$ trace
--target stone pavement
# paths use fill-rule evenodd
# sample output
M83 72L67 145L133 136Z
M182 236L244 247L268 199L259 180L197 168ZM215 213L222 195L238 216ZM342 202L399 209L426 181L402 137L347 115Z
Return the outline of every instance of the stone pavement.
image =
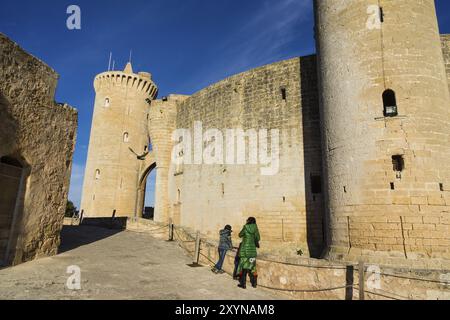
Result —
M59 255L34 261L14 267L0 270L0 299L152 299L175 300L183 299L192 300L212 299L257 300L286 299L286 297L261 289L250 288L243 290L237 287L237 283L227 275L215 275L207 267L193 268L188 266L193 260L175 243L156 239L147 234L125 231L121 232L93 227L84 226L78 227L65 226L62 235L62 242ZM73 265L79 266L81 270L81 290L75 291L65 288L69 275L66 268Z

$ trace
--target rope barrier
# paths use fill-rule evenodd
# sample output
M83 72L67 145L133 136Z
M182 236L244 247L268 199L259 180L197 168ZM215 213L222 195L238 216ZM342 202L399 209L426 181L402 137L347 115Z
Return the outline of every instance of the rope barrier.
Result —
M318 289L290 289L276 288L262 285L258 284L258 286L263 288L277 291L290 292L295 292L312 293L330 291L334 291L342 289L344 289L352 287L352 285L341 286L337 287L328 288Z
M425 279L410 277L398 275L388 274L384 273L380 273L380 275L388 277L393 277L397 278L410 280L427 282L436 283L444 285L450 285L450 282L435 280L429 279Z
M258 284L259 287L271 290L283 292L304 293L312 293L333 291L350 288L357 288L359 285L347 285L335 287L316 289L291 289L279 288ZM260 259L258 261L273 263L291 266L311 268L322 269L341 270L345 270L349 267L353 267L353 271L359 271L358 265L334 266L317 266L306 264L285 262L268 259ZM365 293L393 300L410 300L410 298L406 297L390 292L379 289L376 289L383 293L365 290L364 291ZM428 279L410 277L385 273L380 273L381 276L392 277L403 279L441 284L446 285L450 285L450 282ZM183 231L189 239L196 239L184 230L174 226L174 233L178 238L177 244L189 253L195 252L190 250L181 245L179 241L183 243L191 243L196 241L194 240L182 240L177 230ZM204 249L200 247L200 255L213 265L215 265L215 262L202 252ZM207 246L214 247L214 245L207 243ZM224 272L230 276L233 274L226 272Z
M175 239L179 247L180 247L186 251L186 252L190 254L194 252L194 250L190 250L186 248L186 247L181 244L182 243L184 242L181 238L178 233L175 229L174 227L174 233L178 238L179 239Z
M386 295L365 290L364 292L369 294L379 296L393 300L400 301L403 299L399 299L392 297L386 296Z
M354 265L343 266L341 267L335 266L315 266L303 264L299 264L284 262L260 258L257 260L267 262L280 264L292 266L306 267L311 268L325 269L338 270L345 270L348 269L346 268ZM358 268L354 269L357 270L357 269Z
M377 290L382 292L382 293L387 294L395 296L397 296L397 298L391 297L392 299L403 300L410 300L410 298L409 297L405 297L401 295L391 292L380 289L377 289ZM373 292L371 292L367 291L367 293L372 294L376 294ZM377 294L382 294L380 293L376 293Z
M165 226L161 226L161 227L150 230L148 230L146 231L153 232L159 230L164 229L168 227L168 225L163 225Z
M176 229L174 227L174 232L178 237L181 242L186 243L191 243L196 241L194 239L193 241L187 240L182 240L182 239Z
M200 252L200 255L207 259L207 260L214 265L212 265L213 267L216 263L209 258L209 257L204 254Z

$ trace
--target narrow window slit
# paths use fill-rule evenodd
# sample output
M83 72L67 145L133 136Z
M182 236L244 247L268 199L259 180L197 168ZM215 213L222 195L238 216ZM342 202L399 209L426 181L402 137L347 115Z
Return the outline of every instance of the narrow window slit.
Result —
M282 101L283 100L287 100L287 93L286 88L281 88Z
M317 175L312 175L310 178L310 179L312 194L321 194L322 192L322 188L321 177Z

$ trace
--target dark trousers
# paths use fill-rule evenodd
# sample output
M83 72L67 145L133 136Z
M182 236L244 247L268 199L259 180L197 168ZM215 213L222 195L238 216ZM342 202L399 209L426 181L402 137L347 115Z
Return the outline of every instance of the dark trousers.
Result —
M239 278L238 269L239 264L240 260L239 257L239 253L237 253L234 261L234 268L233 275L233 279L235 279Z
M241 274L239 279L240 285L242 288L246 288L246 282L247 274L249 275L250 279L251 285L256 288L257 286L257 275L252 273L251 270L244 269Z
M223 265L225 257L226 257L227 250L225 249L220 249L220 248L218 249L219 255L219 259L215 267L218 270L222 270Z

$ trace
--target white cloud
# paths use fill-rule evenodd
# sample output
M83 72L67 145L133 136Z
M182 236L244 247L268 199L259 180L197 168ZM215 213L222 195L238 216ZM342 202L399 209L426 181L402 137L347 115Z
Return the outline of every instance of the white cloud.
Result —
M314 49L306 46L302 48L303 52L298 51L301 39L312 38L313 34L311 23L313 17L312 0L288 0L268 1L262 1L248 21L226 34L221 44L215 50L216 59L205 64L204 69L195 74L192 78L188 79L189 83L197 83L197 88L202 88L225 77L276 61L304 54L312 54ZM288 47L295 47L295 51L293 49Z

